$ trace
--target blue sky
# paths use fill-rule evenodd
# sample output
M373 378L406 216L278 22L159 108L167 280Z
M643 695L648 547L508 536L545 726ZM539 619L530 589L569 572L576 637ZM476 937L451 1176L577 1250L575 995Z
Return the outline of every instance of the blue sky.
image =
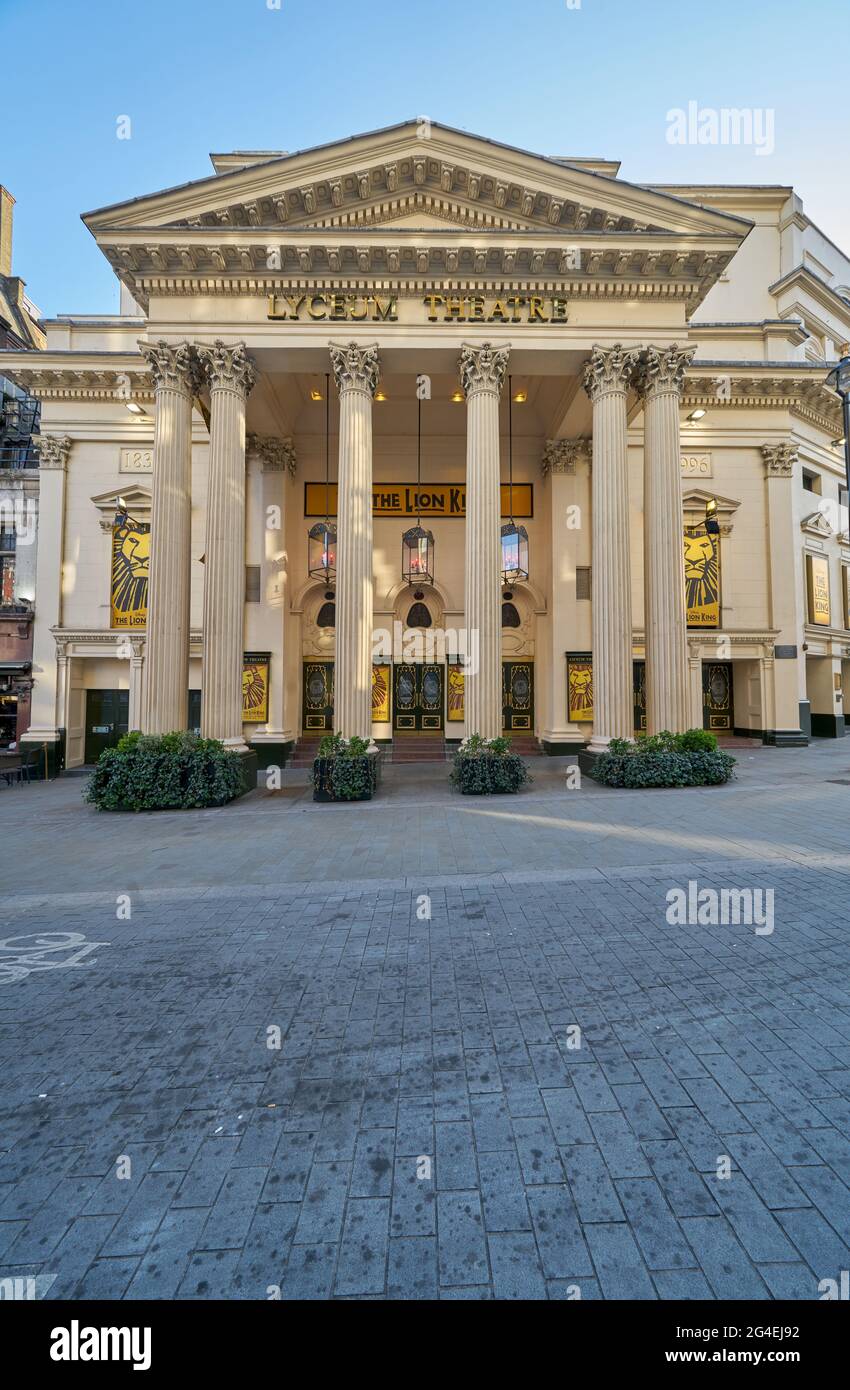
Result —
M0 42L13 59L13 96L4 103L0 180L16 197L14 267L45 314L116 312L117 282L79 219L80 212L208 175L208 151L247 148L296 150L420 115L545 154L602 156L623 160L622 177L633 181L794 183L810 215L839 245L850 251L848 0L719 0L699 5L676 0L489 0L278 0L212 0L148 0L133 6L102 0L0 0ZM702 109L731 107L775 111L775 151L762 156L752 147L669 144L667 113L693 101ZM117 139L117 122L124 115L131 119L131 139Z

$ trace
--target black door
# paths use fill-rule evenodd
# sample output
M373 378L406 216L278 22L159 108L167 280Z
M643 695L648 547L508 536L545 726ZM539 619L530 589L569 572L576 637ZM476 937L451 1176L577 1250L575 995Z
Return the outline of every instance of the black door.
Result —
M333 732L334 683L334 665L333 661L317 660L306 660L303 667L303 717L302 724L304 732Z
M129 703L129 690L87 690L86 696L85 764L95 764L103 750L115 746L128 729Z
M534 716L533 691L533 663L526 661L503 661L503 730L507 732L516 731L533 732Z
M441 732L444 727L444 666L434 663L404 663L393 666L393 729L399 732Z
M733 732L734 726L733 683L732 662L703 662L703 699L704 729L717 733Z
M646 666L645 661L634 661L633 666L634 727L636 733L645 733L647 728L646 703Z
M202 692L199 690L190 690L188 693L188 718L187 727L189 731L200 734L201 722L201 696Z

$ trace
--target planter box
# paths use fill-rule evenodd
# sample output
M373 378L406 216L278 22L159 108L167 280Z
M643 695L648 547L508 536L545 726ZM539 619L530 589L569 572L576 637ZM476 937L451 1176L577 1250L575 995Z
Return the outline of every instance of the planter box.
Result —
M376 751L357 758L342 759L323 757L317 757L313 764L313 800L317 802L339 802L369 800L373 798L380 780L380 752ZM361 765L365 769L364 789L358 796L339 796L334 792L331 776L332 765L337 762L345 762L353 769Z

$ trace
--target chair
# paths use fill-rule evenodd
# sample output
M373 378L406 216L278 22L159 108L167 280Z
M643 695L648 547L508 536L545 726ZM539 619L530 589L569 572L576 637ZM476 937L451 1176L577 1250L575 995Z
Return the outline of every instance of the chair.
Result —
M21 765L21 780L28 783L34 780L40 780L44 761L44 746L33 746L28 749Z
M20 755L5 755L0 761L0 776L5 780L7 785L11 786L13 781L20 786L22 771L22 759Z

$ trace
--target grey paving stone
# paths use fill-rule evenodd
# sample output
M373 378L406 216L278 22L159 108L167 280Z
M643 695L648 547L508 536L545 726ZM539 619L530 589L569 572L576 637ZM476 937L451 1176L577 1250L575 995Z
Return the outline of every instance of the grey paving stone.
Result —
M595 1224L585 1227L585 1234L601 1288L606 1299L615 1299L644 1301L657 1299L657 1294L628 1226L624 1224Z
M718 1299L734 1301L768 1299L769 1292L753 1263L748 1259L729 1224L723 1216L684 1218L681 1223L685 1236L695 1252L701 1268Z
M389 1233L390 1201L384 1198L352 1198L348 1203L336 1275L335 1292L341 1295L359 1295L383 1292L386 1284L386 1268Z
M488 1245L495 1298L511 1300L546 1300L547 1292L533 1235L515 1232L502 1234L488 1233Z
M617 1192L639 1247L650 1270L681 1270L696 1265L696 1260L657 1182L650 1178L632 1178L619 1180L616 1185Z
M438 1194L437 1202L439 1277L441 1286L474 1285L485 1284L490 1282L480 1200L477 1192L459 1193L448 1192Z

